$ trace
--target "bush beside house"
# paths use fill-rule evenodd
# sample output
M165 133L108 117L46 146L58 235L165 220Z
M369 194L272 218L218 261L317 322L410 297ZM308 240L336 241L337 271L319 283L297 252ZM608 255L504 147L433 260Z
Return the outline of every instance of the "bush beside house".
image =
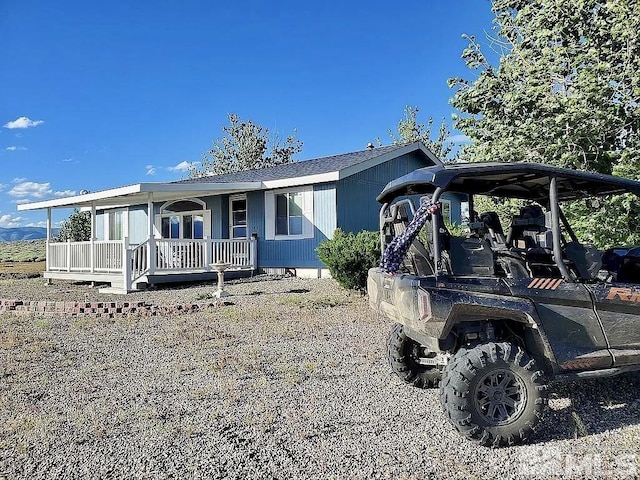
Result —
M317 248L318 257L328 267L333 278L344 288L358 290L365 290L368 270L379 263L381 255L379 232L361 231L357 233L346 233L338 227L335 231L332 239L323 241Z

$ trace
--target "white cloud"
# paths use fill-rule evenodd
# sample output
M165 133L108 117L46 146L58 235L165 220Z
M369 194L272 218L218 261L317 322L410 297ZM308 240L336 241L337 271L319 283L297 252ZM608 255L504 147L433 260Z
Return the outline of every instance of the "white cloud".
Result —
M151 175L149 176L155 175L156 171L156 168L152 165L146 165L145 170L146 168L146 175Z
M27 150L27 148L22 146L8 146L7 145L6 150L11 151L15 151L19 150L22 151Z
M24 219L24 218L17 216L13 216L9 214L5 214L0 216L0 227L16 227L20 225L20 224Z
M11 202L13 203L20 204L30 202L29 198L41 199L55 197L64 197L73 196L77 194L74 190L53 191L49 182L41 183L27 181L18 178L13 181L14 185L12 189L7 192L10 196L17 198Z
M179 172L185 172L189 170L193 164L189 162L185 161L181 162L175 166L166 168L170 171Z
M20 183L26 181L26 177L17 177L12 180L12 183L17 184L15 183Z
M39 221L41 222L34 223L32 222L25 225L27 227L46 227L46 221Z
M54 192L54 196L59 197L65 197L72 196L76 195L76 191L70 190L66 190L62 191L58 191Z
M69 162L73 161L73 157L68 157L70 158L66 158L62 159L62 162Z
M32 201L31 199L27 198L24 198L20 199L16 199L11 201L11 203L18 205L29 203L33 202Z
M3 125L4 128L13 129L23 129L33 127L35 127L45 122L42 120L32 120L25 116L22 116L13 121L10 121Z
M42 198L48 196L52 194L52 190L49 182L44 183L40 183L24 181L16 184L8 193L10 195L16 197L29 197Z
M456 134L458 135L453 135L449 137L446 141L456 144L470 143L471 139L467 136L463 134Z

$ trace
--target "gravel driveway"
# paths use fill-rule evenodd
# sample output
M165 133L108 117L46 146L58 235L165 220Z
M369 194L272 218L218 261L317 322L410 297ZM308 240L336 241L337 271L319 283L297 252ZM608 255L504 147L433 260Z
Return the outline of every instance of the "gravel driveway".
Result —
M183 316L111 319L0 316L0 478L408 478L494 478L546 477L554 473L576 478L596 476L616 478L640 472L640 376L625 376L614 379L552 386L551 412L531 445L493 450L464 441L446 422L440 408L436 390L420 390L406 386L390 374L384 358L384 343L390 324L371 315L364 297L346 293L329 280L258 278L253 281L234 282L228 286L230 304ZM36 299L107 300L86 286L61 283L44 288L41 279L0 280L0 297L29 296ZM210 284L137 293L129 298L164 303L197 301L213 290Z

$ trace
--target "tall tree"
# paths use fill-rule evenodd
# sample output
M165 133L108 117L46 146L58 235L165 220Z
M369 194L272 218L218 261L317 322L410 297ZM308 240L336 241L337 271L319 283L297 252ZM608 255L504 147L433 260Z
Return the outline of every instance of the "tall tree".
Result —
M474 82L455 77L449 81L456 91L451 104L463 114L456 118L455 126L474 141L463 150L464 155L476 161L492 160L509 161L524 160L552 163L563 166L611 173L618 163L637 151L640 122L638 103L640 99L640 13L636 0L554 0L493 0L493 7L496 38L488 39L500 55L498 67L493 66L474 37L468 37L469 43L462 56L468 67L478 73Z
M640 179L640 166L637 160L640 147L640 12L637 0L493 0L495 36L487 38L493 51L500 59L495 66L475 37L466 37L469 43L462 56L475 75L475 80L452 78L448 83L456 90L451 103L460 113L453 124L473 141L461 150L461 158L474 161L536 161L565 167L615 174ZM605 217L633 217L640 206L633 200L612 199L595 223L597 227ZM605 232L588 232L592 226L581 228L586 237L606 239Z
M269 167L294 162L293 156L301 152L303 143L295 137L295 131L282 142L278 136L271 136L268 128L254 124L252 120L244 121L232 113L228 115L229 125L222 127L225 136L214 141L211 149L202 155L202 163L198 166L192 166L189 172L189 177L199 177Z
M454 155L453 151L454 143L450 140L451 134L449 129L443 118L437 136L434 140L433 137L433 131L434 121L433 117L429 117L426 124L418 122L419 107L405 106L403 117L398 123L396 133L392 129L388 130L388 134L394 144L399 144L420 141L424 143L438 158L445 160L453 160ZM381 143L380 138L377 143Z
M75 242L84 241L89 241L91 238L91 213L87 211L83 212L78 209L74 209L73 213L68 218L62 222L61 228L57 238L61 241L71 241Z

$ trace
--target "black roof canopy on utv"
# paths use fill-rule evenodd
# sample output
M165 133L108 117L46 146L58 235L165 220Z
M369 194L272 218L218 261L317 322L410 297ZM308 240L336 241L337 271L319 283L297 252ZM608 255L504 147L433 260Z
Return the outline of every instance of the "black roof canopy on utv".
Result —
M431 195L432 201L438 202L443 192L453 192L469 195L469 209L473 212L473 196L480 195L520 199L536 202L548 209L549 231L553 238L545 240L545 254L551 258L562 278L569 282L576 281L564 262L563 240L561 224L565 227L573 245L580 243L560 209L559 202L593 196L628 193L640 196L640 182L628 179L602 174L560 168L542 164L520 162L516 163L471 163L433 166L416 170L388 183L376 200L383 204L380 217L396 197L415 195ZM442 255L443 249L447 250L447 236L441 237L442 217L434 215L429 229L431 234L434 271L436 276L447 271ZM581 251L586 257L588 249L592 249L595 256L595 249L589 246L582 246ZM580 278L591 280L594 275L582 273ZM508 234L505 245L509 247L513 246Z
M418 194L433 194L437 189L470 194L481 194L502 197L518 198L545 203L549 200L549 194L551 179L556 179L558 201L575 199L587 195L603 195L629 192L640 196L640 182L608 175L561 168L542 164L520 162L516 163L470 163L447 165L440 165L418 169L388 183L377 198L380 203L387 203L400 196Z

